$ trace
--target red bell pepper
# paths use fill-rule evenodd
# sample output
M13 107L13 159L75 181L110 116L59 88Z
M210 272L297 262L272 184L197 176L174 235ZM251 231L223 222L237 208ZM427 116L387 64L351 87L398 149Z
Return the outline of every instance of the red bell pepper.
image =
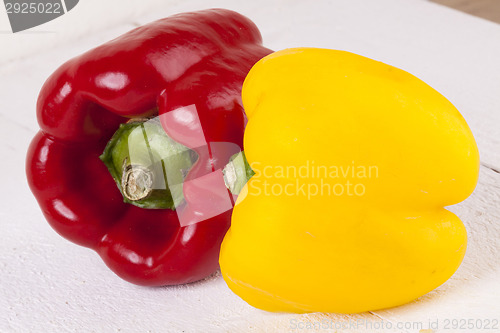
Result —
M226 10L216 9L176 15L135 29L122 36L66 62L45 82L37 101L37 116L41 129L32 142L27 155L27 175L29 184L48 222L59 234L76 243L94 249L117 275L135 284L152 286L188 283L204 278L217 270L220 244L230 224L231 209L212 217L210 212L200 218L206 208L211 205L204 192L211 181L190 182L221 169L235 152L234 146L241 150L245 119L240 97L242 82L253 64L272 51L261 46L261 36L255 25L242 15ZM168 208L142 206L123 197L108 169L110 164L105 165L99 158L115 131L131 118L151 117L159 113L164 128L171 138L196 152L197 160L189 170L182 186L185 201L182 205ZM189 122L175 114L178 110L198 119ZM233 143L228 145L215 142Z

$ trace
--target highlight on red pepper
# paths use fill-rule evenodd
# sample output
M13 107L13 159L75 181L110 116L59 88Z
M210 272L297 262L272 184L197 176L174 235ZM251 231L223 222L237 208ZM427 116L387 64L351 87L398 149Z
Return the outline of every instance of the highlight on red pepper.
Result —
M50 225L62 236L80 245L94 249L117 275L132 283L151 286L189 283L206 277L217 269L220 244L229 226L234 201L224 184L222 169L228 162L231 155L241 150L245 120L240 94L243 81L251 66L271 51L263 47L259 30L248 18L229 10L214 9L172 16L135 29L122 36L66 62L51 75L42 88L37 103L37 115L41 130L34 138L28 150L26 168L29 185Z

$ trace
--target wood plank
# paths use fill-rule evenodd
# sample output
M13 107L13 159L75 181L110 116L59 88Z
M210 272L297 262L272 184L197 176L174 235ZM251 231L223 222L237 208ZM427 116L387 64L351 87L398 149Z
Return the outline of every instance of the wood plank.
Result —
M496 0L430 0L436 3L444 5L454 9L462 11L469 14L489 20L495 22L500 23L500 1Z

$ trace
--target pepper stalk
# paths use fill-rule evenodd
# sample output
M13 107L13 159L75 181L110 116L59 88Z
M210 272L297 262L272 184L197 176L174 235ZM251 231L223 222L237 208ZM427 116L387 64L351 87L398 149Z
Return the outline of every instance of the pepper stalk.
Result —
M228 164L223 168L224 182L225 184L232 194L238 195L244 186L248 181L255 173L251 168L247 160L243 151L240 152L232 156L231 157Z
M154 209L168 209L175 210L184 200L182 186L184 178L197 159L197 154L192 150L170 138L165 132L157 118L150 119L134 119L120 126L108 143L100 158L106 166L122 194L124 202L143 208ZM242 152L232 156L229 162L223 170L225 184L232 194L238 194L248 180L254 173Z
M157 118L151 119L135 119L121 125L108 143L100 159L104 162L122 194L124 202L143 208L162 209L168 208L174 210L183 202L182 183L187 172L198 158L195 152L171 139L165 132Z

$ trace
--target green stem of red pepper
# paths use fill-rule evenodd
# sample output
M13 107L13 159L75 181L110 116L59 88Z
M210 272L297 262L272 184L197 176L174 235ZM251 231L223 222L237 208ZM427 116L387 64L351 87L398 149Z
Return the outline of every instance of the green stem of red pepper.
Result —
M108 143L100 159L104 162L122 194L124 202L143 208L156 209L170 209L175 210L183 201L182 184L185 175L194 163L197 155L193 151L171 139L165 132L157 119L142 119L129 122L121 125Z

